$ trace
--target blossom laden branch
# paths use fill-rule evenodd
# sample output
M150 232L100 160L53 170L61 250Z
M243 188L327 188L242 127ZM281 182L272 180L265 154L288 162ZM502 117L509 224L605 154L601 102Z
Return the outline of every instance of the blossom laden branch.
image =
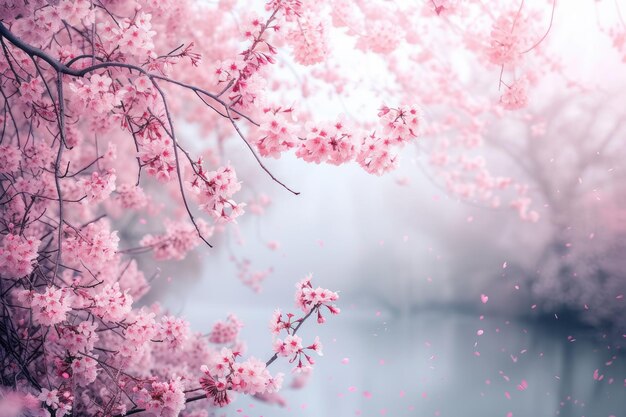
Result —
M139 66L121 62L103 62L80 69L75 69L63 64L52 57L42 50L28 44L12 34L8 28L0 21L0 37L4 37L17 47L24 51L32 58L36 57L40 58L52 66L54 70L61 74L71 75L77 77L83 77L88 74L102 69L121 68L138 72L148 77L153 83L157 80L165 81L190 90L197 94L198 96L203 95L212 99L224 107L225 112L229 114L228 118L233 124L244 141L253 153L260 166L273 180L286 189L296 195L300 194L287 187L272 174L262 163L236 125L235 121L230 115L231 111L255 124L253 120L238 110L232 107L236 102L227 103L220 98L221 93L216 95L211 93L204 89L194 86L157 74L151 73ZM255 45L250 49L248 54L252 54ZM166 103L162 93L163 103L166 107ZM209 107L214 108L211 106L205 102ZM270 18L270 22L275 14ZM212 246L205 241L210 247ZM193 218L189 218L194 222Z

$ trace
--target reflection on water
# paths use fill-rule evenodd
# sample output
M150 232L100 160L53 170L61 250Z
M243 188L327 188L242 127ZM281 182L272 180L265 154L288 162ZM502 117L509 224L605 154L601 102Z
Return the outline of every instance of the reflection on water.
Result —
M319 360L314 375L306 389L299 391L286 389L283 393L289 404L286 408L271 407L242 396L218 415L260 417L300 416L305 417L394 416L433 416L478 417L501 416L626 417L626 356L584 330L568 330L556 325L548 328L532 324L489 317L481 318L447 311L424 312L399 319L375 312L361 313L348 310L322 327L312 323L305 327L304 342L318 333L324 343L325 356ZM270 312L240 315L247 323L243 336L256 346L270 343L266 327ZM265 357L270 352L248 352Z

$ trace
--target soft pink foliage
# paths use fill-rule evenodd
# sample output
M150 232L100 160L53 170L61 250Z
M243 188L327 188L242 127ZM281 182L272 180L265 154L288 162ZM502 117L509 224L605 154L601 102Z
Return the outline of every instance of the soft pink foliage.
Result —
M41 242L37 239L30 237L22 236L9 233L2 240L0 248L0 274L9 278L18 278L29 274L32 272L35 261L38 255L38 248Z
M189 322L155 305L139 308L134 304L148 292L150 280L139 267L151 268L154 262L140 262L142 253L153 252L154 261L181 261L200 245L205 250L244 215L244 210L261 215L270 204L266 196L251 197L242 171L225 157L224 144L231 141L252 152L262 170L280 186L297 195L265 167L263 157L278 158L290 152L303 162L336 165L353 164L379 176L397 167L401 149L413 145L424 151L438 180L452 195L498 207L504 197L523 220L538 221L528 187L511 177L492 173L487 160L478 153L494 121L522 114L532 103L532 91L546 75L563 75L557 59L543 50L541 18L550 10L532 11L509 4L439 0L406 6L402 2L272 0L239 6L233 1L206 2L138 0L112 1L37 1L7 2L0 8L2 131L0 142L0 277L4 319L11 322L10 354L2 357L2 381L14 381L18 402L30 414L51 410L58 417L66 414L116 416L145 410L159 416L194 415L201 407L191 403L207 398L215 406L228 405L234 392L270 398L282 385L282 374L271 375L268 368L280 355L289 358L296 371L309 375L314 353L322 354L322 342L295 334L311 315L323 324L326 312L337 314L338 293L312 285L310 275L297 285L295 301L303 316L275 312L271 321L274 355L265 362L244 354L239 335L241 324L234 315L215 325L208 338L191 330ZM309 108L305 99L329 87L335 95L363 89L352 62L342 70L331 35L341 33L357 54L377 57L389 82L375 82L376 100L368 101L365 118L337 114L330 105L324 118ZM468 54L494 85L488 96L480 96L456 71L451 55ZM240 279L257 291L272 269L253 271L248 261L237 262ZM283 69L293 66L306 74L294 90ZM193 143L192 129L177 129L183 120L207 136ZM624 36L611 33L615 48L624 51Z
M322 44L325 25L317 21L317 14L306 11L305 33L298 29L298 19L305 19L304 5L298 0L268 2L262 15L248 15L241 34L229 18L234 3L220 2L219 7L182 2L133 1L97 3L65 0L58 2L17 3L0 8L3 51L0 55L3 104L0 167L2 227L0 238L0 275L3 301L10 309L12 341L27 340L7 347L14 355L3 356L3 378L16 382L16 409L32 414L119 415L144 411L163 416L194 415L200 408L191 403L207 397L218 407L230 401L227 391L259 396L274 394L282 385L282 374L272 376L267 368L276 358L264 362L252 357L242 359L245 344L238 338L242 323L233 315L215 324L208 338L191 330L189 321L161 309L158 304L140 309L133 304L149 291L149 281L139 267L139 255L151 251L157 261L182 259L244 214L245 203L234 200L243 187L236 172L214 147L195 158L178 138L173 120L183 116L224 138L228 127L235 128L243 141L253 125L265 136L251 139L251 151L258 147L262 156L275 156L296 146L298 125L288 107L264 105L264 96L279 49L272 44L293 41L294 53L313 63L323 59L328 48ZM252 272L244 268L242 280L257 290L269 271ZM268 197L251 200L251 211L260 215L269 204ZM309 315L323 307L321 302L310 305ZM288 329L293 335L308 315ZM170 94L173 87L182 89L183 94ZM143 225L156 225L153 231L144 231ZM204 397L191 394L204 389ZM191 92L197 100L187 100Z
M69 296L61 289L56 289L49 287L43 292L33 292L26 290L17 294L25 305L29 305L32 310L34 321L41 325L50 326L60 323L65 320L67 314L70 309Z
M308 162L313 162L318 164L324 162L339 165L351 160L356 156L357 150L356 145L352 139L352 134L346 130L345 122L338 121L334 123L327 123L320 126L310 126L307 130L306 135L296 152L296 156Z
M515 81L512 85L508 86L501 97L500 101L504 108L508 110L515 110L526 107L528 100L527 94L528 84L527 80L523 79L520 79Z
M21 156L21 152L18 147L10 144L5 145L0 145L0 173L5 174L9 174L15 172L19 167L20 160Z
M514 65L519 64L522 59L522 53L523 49L528 43L528 38L526 34L528 23L518 13L511 11L499 17L493 24L486 53L490 62L497 65Z
M116 188L115 184L116 176L112 171L102 175L96 171L94 171L91 176L83 179L78 184L82 191L87 197L85 202L96 203L102 202L110 196L110 195Z
M329 52L325 23L320 18L318 14L312 12L308 12L299 16L298 21L298 26L289 31L286 38L287 42L293 49L294 59L297 63L308 66L323 62Z
M170 381L158 382L153 382L150 386L146 387L139 391L138 400L139 405L143 407L148 411L160 416L167 417L175 417L179 415L181 411L185 409L185 401L184 386L179 377Z
M213 328L209 336L209 341L212 343L221 344L234 343L237 339L240 330L243 325L234 315L229 315L225 322L219 321L214 324Z
M259 128L258 139L256 144L261 155L267 157L279 158L282 152L294 147L295 143L292 124L288 122L285 116L291 110L269 109L264 109L263 121Z
M140 242L140 245L149 248L153 249L155 259L160 260L181 260L185 258L188 252L196 248L201 242L196 230L193 226L184 220L174 221L167 219L164 221L166 230L164 234L155 236L150 234L144 236ZM210 237L213 233L214 228L210 226L203 220L198 220L198 227L205 237Z
M65 229L66 238L62 241L62 252L64 260L71 266L78 267L84 265L88 268L99 270L106 267L106 263L114 259L118 249L119 239L116 232L111 232L109 222L102 220L94 223L91 223L81 230L77 230L69 227Z
M265 363L253 357L243 361L236 360L242 354L235 350L224 347L206 363L202 367L203 375L200 379L200 383L209 398L213 399L214 406L223 406L229 403L232 399L229 391L238 392L254 395L262 395L275 393L282 385L283 375L279 373L272 376L266 367L273 362L280 356L291 357L290 363L298 359L298 364L294 370L309 369L314 363L313 359L304 351L308 349L321 353L321 345L318 338L309 346L303 349L300 337L295 334L304 321L314 312L318 311L327 303L338 298L335 293L325 289L324 296L307 297L307 307L305 316L296 319L293 314L287 314L288 320L284 322L279 311L274 315L271 321L274 335L285 331L286 337L282 340L277 337L274 341L274 356ZM226 323L218 322L209 337L220 343L233 343L241 323L231 316ZM300 285L310 285L310 277L306 277ZM299 289L296 294L296 298L301 298ZM306 358L306 363L302 361L302 357ZM278 322L280 329L276 328Z
M241 184L237 179L236 173L231 166L221 167L214 171L206 172L202 171L202 165L199 164L199 171L196 177L191 184L191 189L197 197L200 209L208 213L218 223L232 222L243 213L244 203L237 203L232 200L233 195L241 189Z

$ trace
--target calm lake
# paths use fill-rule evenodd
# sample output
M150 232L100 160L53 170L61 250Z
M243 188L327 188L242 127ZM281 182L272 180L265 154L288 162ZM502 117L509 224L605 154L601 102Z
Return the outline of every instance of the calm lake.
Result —
M394 316L378 311L363 311L348 308L338 317L329 318L327 324L320 326L313 322L303 327L303 344L319 335L324 345L324 357L320 358L306 388L302 390L287 389L292 377L286 376L283 394L288 403L285 407L272 406L241 396L227 408L219 411L218 416L280 417L285 416L318 417L382 416L525 417L553 416L570 417L626 417L626 356L591 330L566 328L558 323L547 326L495 317L483 317L449 311L430 311ZM250 311L237 312L246 325L242 335L255 350L247 354L264 358L269 357L271 339L267 330L267 319L272 311ZM193 322L202 323L202 318L188 311L187 315ZM273 372L283 368L288 374L290 367L273 367ZM267 349L259 353L255 348L266 345Z

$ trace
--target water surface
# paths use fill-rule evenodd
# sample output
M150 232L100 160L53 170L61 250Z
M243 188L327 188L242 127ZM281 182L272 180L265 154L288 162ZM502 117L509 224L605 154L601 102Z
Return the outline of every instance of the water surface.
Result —
M447 310L418 312L394 317L383 312L349 309L323 326L310 322L303 330L304 343L319 333L324 345L325 356L319 360L307 387L302 390L285 389L282 393L288 402L286 407L269 406L242 396L216 415L260 417L299 416L303 417L398 416L433 416L480 417L501 416L626 417L626 357L590 329L576 329L558 323L547 326L495 317L486 317ZM239 314L246 324L242 337L254 344L254 350L247 353L262 357L269 356L270 337L266 329L270 311L248 310ZM268 346L260 353L257 346Z

